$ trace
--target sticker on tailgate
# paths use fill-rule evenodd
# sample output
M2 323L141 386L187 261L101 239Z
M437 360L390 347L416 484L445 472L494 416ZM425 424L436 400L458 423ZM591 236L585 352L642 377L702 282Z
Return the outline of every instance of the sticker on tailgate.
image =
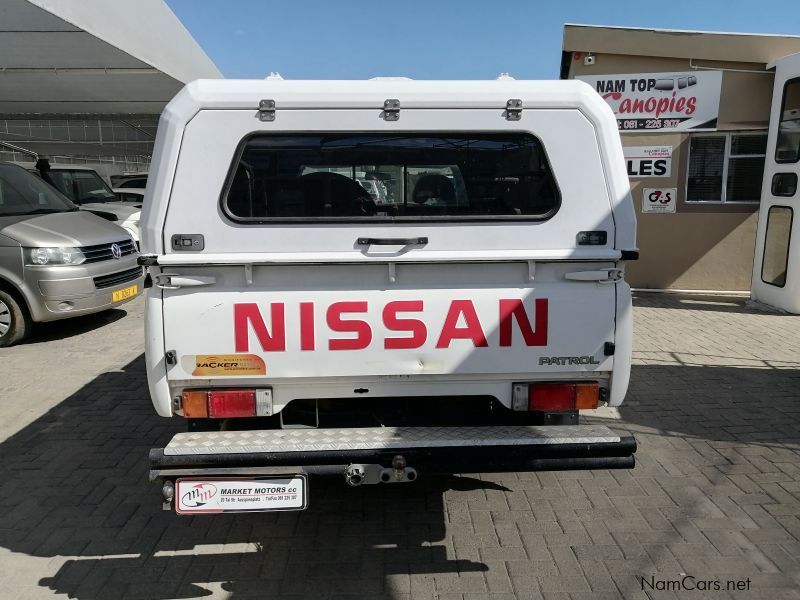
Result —
M227 376L250 375L266 375L266 366L264 360L259 356L252 354L221 354L217 355L198 355L185 357L188 361L193 376Z
M177 479L176 484L176 513L183 514L238 512L256 512L302 510L307 507L307 481L304 475L252 478L201 479Z

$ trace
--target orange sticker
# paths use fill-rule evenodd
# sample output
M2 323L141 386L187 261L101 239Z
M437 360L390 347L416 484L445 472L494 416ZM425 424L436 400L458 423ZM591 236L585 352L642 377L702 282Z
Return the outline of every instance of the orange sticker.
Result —
M195 368L191 375L196 376L222 376L245 375L266 375L266 367L264 362L259 356L251 354L232 354L230 355L197 355L195 358Z

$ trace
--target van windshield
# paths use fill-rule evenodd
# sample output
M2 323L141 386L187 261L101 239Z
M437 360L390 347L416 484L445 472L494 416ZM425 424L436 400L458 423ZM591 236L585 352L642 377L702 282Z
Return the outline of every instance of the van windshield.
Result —
M77 210L76 206L50 186L21 167L14 165L0 163L0 217L7 216L45 214Z
M254 135L244 141L223 193L223 208L234 220L251 221L330 219L339 221L367 220L485 220L503 218L543 219L553 215L559 204L558 190L540 141L529 133L477 133L326 134Z
M84 203L109 202L118 201L117 197L100 176L94 170L62 169L49 169L48 175L53 184L57 189L75 202L80 204Z

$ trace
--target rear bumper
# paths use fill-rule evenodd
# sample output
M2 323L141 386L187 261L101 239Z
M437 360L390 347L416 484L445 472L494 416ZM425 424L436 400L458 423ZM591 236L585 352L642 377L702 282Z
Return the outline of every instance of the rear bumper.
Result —
M634 468L636 441L632 436L620 436L604 426L590 425L563 426L367 428L318 430L301 429L254 431L180 433L164 448L153 449L150 453L151 480L203 474L283 474L289 472L317 475L342 475L350 464L372 464L390 468L395 457L402 456L407 464L421 473L465 473L552 470Z

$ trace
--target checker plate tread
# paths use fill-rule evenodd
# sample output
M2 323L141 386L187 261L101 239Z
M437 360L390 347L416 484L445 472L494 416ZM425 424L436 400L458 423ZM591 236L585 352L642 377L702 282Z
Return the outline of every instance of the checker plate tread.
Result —
M621 437L603 425L574 425L570 426L505 426L461 427L396 427L317 429L297 429L178 433L164 449L164 454L170 456L191 455L335 451L468 446L507 446L541 444L619 443Z

